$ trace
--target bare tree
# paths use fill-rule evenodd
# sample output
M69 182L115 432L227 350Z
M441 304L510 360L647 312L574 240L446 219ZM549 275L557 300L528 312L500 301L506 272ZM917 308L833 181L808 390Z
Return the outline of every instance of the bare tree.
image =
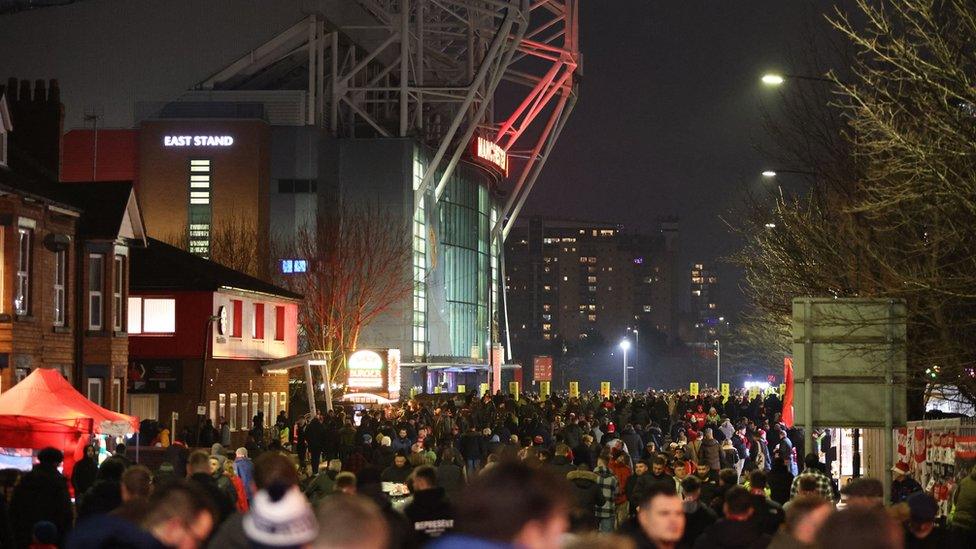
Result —
M314 227L302 227L293 235L282 235L275 239L281 254L308 260L308 273L282 276L278 282L305 297L299 311L299 324L309 349L331 351L330 373L333 380L345 380L345 354L357 349L362 331L383 314L396 312L394 307L410 295L414 284L411 267L412 249L408 231L401 218L377 205L355 206L341 203L334 215L321 217Z
M267 238L259 236L256 222L241 215L235 215L228 218L222 218L210 226L210 259L217 263L266 281L271 279L272 266L269 261L269 244ZM185 250L189 248L189 229L164 235L160 240Z

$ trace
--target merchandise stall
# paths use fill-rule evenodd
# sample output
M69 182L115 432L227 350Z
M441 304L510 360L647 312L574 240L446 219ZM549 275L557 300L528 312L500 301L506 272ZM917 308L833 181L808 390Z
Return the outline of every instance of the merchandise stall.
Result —
M939 504L939 516L947 516L951 510L950 497L958 481L970 473L976 462L976 419L966 418L952 418L954 419L930 420L909 422L905 428L897 429L894 433L895 463L907 463L909 473L925 490L933 495Z

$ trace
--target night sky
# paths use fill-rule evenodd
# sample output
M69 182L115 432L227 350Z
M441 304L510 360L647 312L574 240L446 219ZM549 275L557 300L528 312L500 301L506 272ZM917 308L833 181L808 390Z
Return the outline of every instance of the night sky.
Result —
M756 147L764 143L760 105L776 106L777 92L762 87L758 79L765 70L785 67L791 50L803 49L800 38L805 27L826 28L821 12L830 4L803 0L580 0L580 17L584 70L579 103L530 198L525 212L622 223L630 229L654 230L657 216L674 215L680 217L682 272L698 261L711 264L734 251L739 244L718 216L728 214L747 188L759 189L764 183L758 173L767 166ZM93 0L68 6L0 16L0 51L4 51L0 77L60 78L67 111L66 128L79 127L87 109L99 113L102 127L131 127L134 102L165 101L300 18L305 2L253 3L247 13L236 10L241 4L226 0L191 3L198 17L188 19L179 15L184 9L160 10L150 16L134 7L144 2ZM729 313L741 307L736 269L720 263L723 308ZM98 44L101 55L77 60L70 43ZM116 19L130 23L118 32L108 32L98 13L108 9ZM123 46L132 31L140 33L138 49Z
M659 215L680 216L682 269L698 261L712 263L734 251L739 243L718 216L728 214L747 188L758 189L765 184L759 174L767 165L756 146L766 144L761 121L761 105L774 108L779 96L758 81L764 70L786 67L789 54L803 51L802 33L809 28L827 28L821 12L827 3L811 4L797 0L726 1L710 0L653 1L617 0L610 2L584 0L580 6L581 46L584 57L584 73L579 102L527 204L527 212L624 223L625 228L652 230ZM737 270L730 265L720 264L722 306L732 311L741 306Z

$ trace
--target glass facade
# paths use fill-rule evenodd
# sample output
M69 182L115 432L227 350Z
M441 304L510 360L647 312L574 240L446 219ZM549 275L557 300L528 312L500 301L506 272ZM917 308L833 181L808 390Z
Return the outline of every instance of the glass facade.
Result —
M189 205L188 209L189 219L189 252L209 258L211 234L212 213L211 198L211 161L207 159L190 159L189 164Z
M489 279L489 270L492 264L489 244L491 201L488 188L479 182L480 178L467 172L464 166L459 166L449 181L438 205L439 238L443 253L446 301L451 344L453 356L480 359L487 358Z
M427 246L426 197L421 196L413 220L413 300L412 323L413 357L415 361L423 360L427 353L427 331L426 322L427 300ZM412 168L413 188L415 193L419 187L424 175L425 166L419 150L414 149Z

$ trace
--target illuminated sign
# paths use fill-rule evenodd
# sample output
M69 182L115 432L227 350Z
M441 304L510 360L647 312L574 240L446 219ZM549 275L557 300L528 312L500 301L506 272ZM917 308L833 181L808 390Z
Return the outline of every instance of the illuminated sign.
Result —
M382 389L384 386L384 363L382 357L375 352L367 350L361 350L352 354L348 360L348 371L349 375L347 386L351 388L362 389Z
M473 153L475 158L483 161L498 169L506 176L508 175L508 159L507 152L500 146L496 143L479 136L475 140L473 146Z
M400 375L400 353L399 349L390 349L387 354L388 360L387 391L392 394L399 393L401 384Z
M226 135L166 135L163 139L164 146L169 147L187 147L191 146L198 147L228 147L234 144L234 137Z

